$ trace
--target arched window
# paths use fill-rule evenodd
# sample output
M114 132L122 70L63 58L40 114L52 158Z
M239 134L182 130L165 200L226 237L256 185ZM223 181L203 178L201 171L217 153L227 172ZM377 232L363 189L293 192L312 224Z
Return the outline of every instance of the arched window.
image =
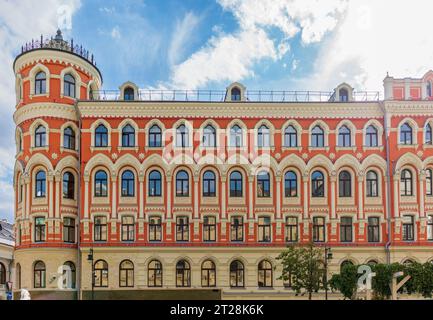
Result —
M5 285L6 283L6 269L3 263L0 262L0 285Z
M39 125L35 131L35 146L36 148L41 147L45 147L46 145L46 129L43 125Z
M230 178L230 197L242 197L243 195L243 182L242 175L239 171L235 171L231 173Z
M149 133L149 142L148 140L149 147L154 148L158 148L162 146L162 132L161 128L157 125L154 125L150 128Z
M352 196L351 189L351 177L350 173L346 171L342 171L339 175L339 196L342 197L350 197Z
M107 197L108 195L108 180L107 175L105 171L99 170L95 175L95 185L94 189L95 197Z
M123 171L122 178L122 197L134 197L135 195L135 180L133 172L129 170L128 170L124 172Z
M262 125L258 130L258 138L257 136L258 142L258 147L262 148L265 147L270 147L270 131L268 127L264 125Z
M134 287L134 265L131 261L127 260L120 262L119 271L119 287Z
M374 266L378 264L378 261L373 259L371 261L370 259L367 263L367 265L372 266Z
M430 168L426 170L426 195L429 196L433 196L433 170Z
M46 94L46 75L44 72L40 72L36 75L35 80L35 95Z
M160 197L162 194L162 179L161 174L159 171L153 170L149 175L149 196L152 197Z
M40 171L36 174L35 196L37 198L44 198L46 195L46 174L44 171Z
M95 133L95 147L107 147L108 145L108 129L102 124L101 124L96 128Z
M21 289L22 288L21 281L21 265L18 263L16 266L16 285L17 289Z
M242 130L239 125L234 125L230 130L230 146L232 147L236 147L238 148L243 146L243 135Z
M66 172L63 176L63 198L66 199L72 199L72 201L75 197L75 179L74 175L70 172Z
M378 145L378 131L375 126L371 125L367 127L366 131L366 135L365 142L367 147L377 147Z
M321 127L317 125L312 129L311 136L311 146L314 147L324 147L324 131Z
M41 261L37 261L34 265L34 287L35 289L44 288L46 287L46 270L45 263Z
M373 171L369 171L367 174L366 179L367 187L366 185L367 191L367 197L378 197L379 195L379 188L378 177L377 173Z
M244 281L245 275L244 270L244 266L241 261L235 260L230 265L230 285L233 289L234 288L244 287Z
M316 198L319 197L325 197L325 194L324 177L323 173L319 171L315 171L312 175L312 197Z
M288 171L285 175L285 197L291 198L292 197L297 197L298 190L297 181L297 175L292 171Z
M433 143L432 134L432 128L430 124L428 122L427 125L425 127L425 144L431 144Z
M401 126L400 131L400 143L404 145L411 145L413 144L413 140L412 127L407 123L405 123Z
M214 262L210 260L207 260L203 262L202 267L202 275L201 277L202 287L215 287L216 285L216 267Z
M407 169L406 169L401 172L401 179L400 186L401 196L413 196L413 180L411 171Z
M429 81L427 83L427 88L426 92L427 90L426 94L427 92L427 97L431 98L432 96L432 83L433 82Z
M180 260L176 265L176 286L179 287L190 287L190 283L191 273L190 264L186 261L184 260Z
M183 170L177 173L176 178L176 196L179 197L189 197L189 176L187 172Z
M285 129L284 136L284 146L287 147L298 147L298 140L297 133L296 129L292 126L290 125Z
M134 147L135 145L135 130L132 126L128 124L122 130L122 147Z
M346 260L342 262L340 266L340 272L342 271L345 266L352 266L354 265L352 261L348 260Z
M163 268L161 262L157 260L154 260L149 263L148 268L148 286L151 287L162 287L163 283Z
M235 87L231 89L231 101L241 101L241 90L239 88Z
M69 261L64 263L63 268L63 289L75 289L76 287L76 269L74 263L73 263Z
M216 180L215 173L212 171L206 171L203 175L203 197L215 197L216 195Z
M261 287L272 287L273 277L272 266L270 262L265 260L264 260L259 263L258 268L258 286Z
M176 147L179 147L184 148L189 147L189 132L188 128L184 125L180 125L176 130Z
M108 263L103 260L99 260L95 262L94 267L94 286L97 287L108 287Z
M70 74L66 74L64 77L64 96L75 98L76 94L75 92L76 86L75 88L76 83L75 78Z
M70 127L68 127L64 130L63 141L63 147L66 148L64 149L75 150L76 147L75 134L74 130Z
M339 101L342 102L348 102L349 100L349 93L347 89L343 88L339 90Z
M216 131L214 127L210 125L208 125L204 128L203 133L203 146L206 147L216 147Z
M338 146L341 147L350 147L351 145L351 130L345 125L340 128L339 127L338 138Z
M124 100L127 101L131 101L135 100L134 93L134 89L130 87L128 87L124 89Z
M265 198L270 197L270 176L268 172L263 171L258 174L257 179L257 196L260 198Z

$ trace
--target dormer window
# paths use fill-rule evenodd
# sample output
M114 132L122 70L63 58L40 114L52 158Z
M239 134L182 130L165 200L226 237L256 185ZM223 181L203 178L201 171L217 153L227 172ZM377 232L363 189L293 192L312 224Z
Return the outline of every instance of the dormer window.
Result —
M128 88L125 88L124 93L124 100L127 101L133 101L134 99L134 89L130 87L126 87Z
M349 93L347 89L343 88L339 90L339 101L342 102L348 102L349 100Z
M232 87L231 94L231 101L241 101L241 90L239 88L235 87L233 89Z

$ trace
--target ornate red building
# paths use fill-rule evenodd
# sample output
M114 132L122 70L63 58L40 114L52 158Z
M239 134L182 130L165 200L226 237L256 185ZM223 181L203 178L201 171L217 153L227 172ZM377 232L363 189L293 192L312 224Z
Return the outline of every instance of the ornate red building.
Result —
M166 298L183 296L193 298L286 298L292 294L289 285L278 279L282 267L275 258L288 244L313 242L332 248L333 257L329 265L330 273L338 271L341 264L348 261L358 264L384 262L427 261L432 258L433 224L433 135L432 71L420 79L385 78L385 100L375 92L358 92L344 82L332 92L251 91L236 82L223 91L179 91L141 90L131 82L124 83L118 91L102 91L102 75L91 56L84 49L64 40L59 32L54 39L36 41L25 46L15 62L17 104L14 118L16 125L17 162L15 167L16 289L27 287L35 297L91 298L92 288L99 298ZM92 271L96 278L92 287Z

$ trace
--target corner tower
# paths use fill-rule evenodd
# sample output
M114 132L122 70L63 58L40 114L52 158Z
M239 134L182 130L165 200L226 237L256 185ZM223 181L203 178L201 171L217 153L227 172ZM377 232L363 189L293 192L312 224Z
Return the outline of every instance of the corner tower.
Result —
M66 299L76 297L78 261L79 192L80 174L79 168L80 138L79 116L76 110L76 101L91 99L95 91L99 90L102 84L102 76L92 56L81 46L75 45L73 41L65 41L59 29L55 37L33 41L23 46L13 65L16 82L16 110L14 116L16 127L15 139L17 152L14 176L15 208L16 250L15 256L16 268L15 290L22 288L28 289L34 297L48 298L53 291L61 291ZM67 276L62 279L62 266L67 266ZM60 290L58 283L62 283L67 290Z

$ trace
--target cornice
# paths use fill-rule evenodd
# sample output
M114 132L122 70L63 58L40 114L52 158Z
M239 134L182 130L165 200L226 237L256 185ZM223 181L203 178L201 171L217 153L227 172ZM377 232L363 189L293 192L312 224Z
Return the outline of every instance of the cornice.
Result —
M28 120L36 118L46 117L50 117L66 119L72 121L79 121L78 116L76 110L72 105L53 103L33 103L21 107L15 111L14 115L14 119L16 126Z
M229 103L197 102L145 102L141 101L131 102L122 102L118 101L114 102L100 101L96 102L86 101L78 101L78 107L83 118L115 118L120 117L141 118L145 117L154 118L260 118L266 117L270 119L305 118L309 118L314 119L318 117L335 118L362 118L366 119L383 117L383 113L378 103L259 103L249 102L233 104Z
M393 115L410 116L433 116L433 101L384 101L386 111Z

